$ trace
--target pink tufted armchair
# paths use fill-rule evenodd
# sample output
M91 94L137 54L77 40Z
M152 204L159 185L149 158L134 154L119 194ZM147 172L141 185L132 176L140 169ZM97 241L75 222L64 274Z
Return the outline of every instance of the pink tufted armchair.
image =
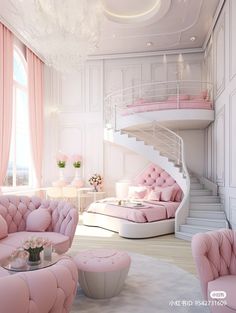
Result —
M68 257L64 257L51 267L35 271L18 273L10 276L7 271L0 270L0 313L34 313L38 312L43 313L69 313L76 293L78 276L77 268L75 262Z
M13 250L21 246L24 240L32 236L36 236L45 237L52 241L55 250L59 253L65 253L71 246L78 221L78 214L77 209L74 208L72 204L62 201L55 201L43 200L37 197L15 196L0 196L0 216L7 222L8 234L0 239L0 262L10 255ZM26 226L28 215L32 212L39 209L45 209L42 211L47 211L49 216L49 223L45 230L46 231L27 231ZM40 222L40 215L36 221Z
M211 312L220 313L229 313L236 312L236 232L228 229L221 229L221 230L204 233L195 234L192 240L192 251L201 284L203 295L206 300L215 301L210 295L212 291L222 291L226 292L226 298L227 306L211 306Z

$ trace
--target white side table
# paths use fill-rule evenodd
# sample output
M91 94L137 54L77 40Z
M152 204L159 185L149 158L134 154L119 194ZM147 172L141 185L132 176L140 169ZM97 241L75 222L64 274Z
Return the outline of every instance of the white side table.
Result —
M88 191L88 195L92 196L93 198L93 202L97 202L95 201L105 198L106 193L103 191L96 191L98 192L92 191Z
M91 198L92 200L92 195L87 193L92 192L93 189L90 187L85 187L83 188L78 188L77 196L78 202L78 206L79 212L83 212L84 209L86 205L86 200L87 198Z

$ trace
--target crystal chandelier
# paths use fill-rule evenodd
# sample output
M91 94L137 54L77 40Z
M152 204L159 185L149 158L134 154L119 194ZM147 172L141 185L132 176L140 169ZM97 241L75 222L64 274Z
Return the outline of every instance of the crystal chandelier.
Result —
M77 69L83 62L89 54L95 51L98 47L100 35L100 25L103 14L99 0L29 0L26 2L23 0L11 0L12 4L15 9L15 14L21 18L20 29L21 34L31 45L34 49L44 56L46 63L60 71L69 71L73 69Z

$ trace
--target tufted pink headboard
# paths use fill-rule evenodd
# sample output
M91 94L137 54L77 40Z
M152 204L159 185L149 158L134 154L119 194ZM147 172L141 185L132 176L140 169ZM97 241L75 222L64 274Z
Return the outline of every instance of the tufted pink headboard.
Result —
M163 187L161 188L172 186L176 186L177 189L179 189L179 194L176 200L174 201L180 201L182 195L182 191L181 189L174 179L164 170L156 165L152 164L150 164L136 177L135 182L136 185L148 186L154 189L157 187Z

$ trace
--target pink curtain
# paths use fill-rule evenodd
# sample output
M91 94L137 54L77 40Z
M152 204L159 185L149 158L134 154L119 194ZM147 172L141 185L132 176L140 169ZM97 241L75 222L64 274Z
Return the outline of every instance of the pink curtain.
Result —
M12 107L13 85L13 35L4 25L0 23L0 186L2 186L6 176L9 159L11 141L12 117Z
M28 70L28 87L29 107L29 111L30 129L31 139L32 155L35 171L37 182L37 186L40 187L42 180L42 169L43 147L43 62L30 50L26 47L26 51Z

